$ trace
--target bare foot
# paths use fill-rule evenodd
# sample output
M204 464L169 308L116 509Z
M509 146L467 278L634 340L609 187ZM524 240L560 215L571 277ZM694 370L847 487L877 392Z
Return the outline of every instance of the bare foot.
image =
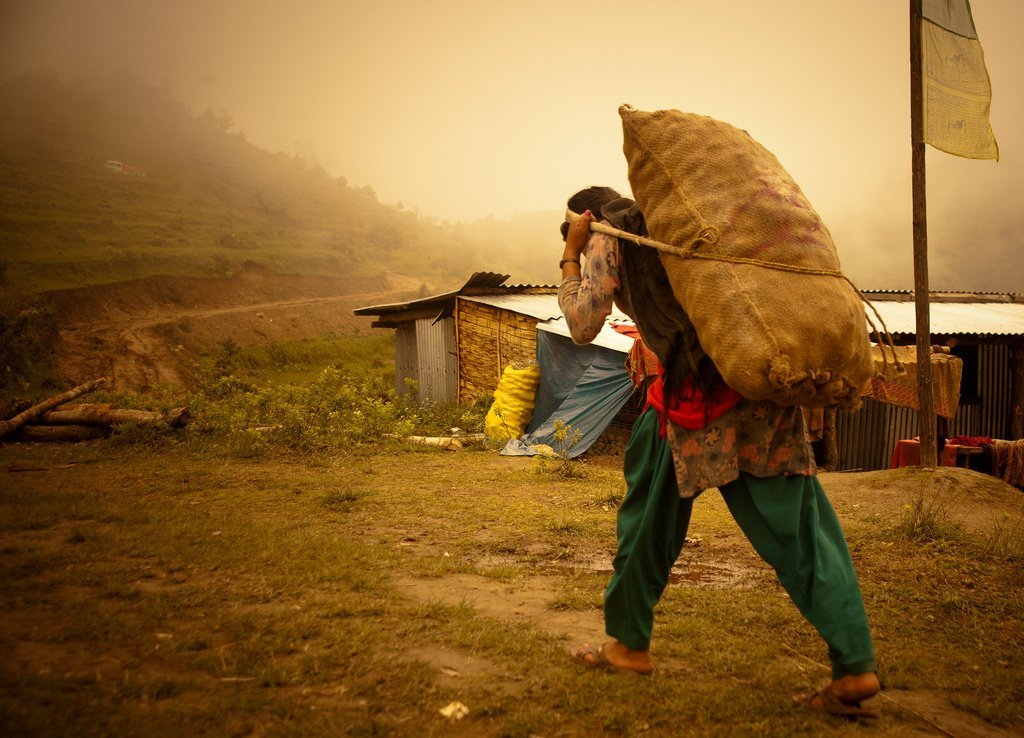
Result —
M844 703L854 704L873 697L880 691L880 682L876 673L870 672L864 674L852 675L846 675L834 681L826 688Z
M648 676L653 670L653 662L650 650L633 650L616 640L612 640L598 647L587 643L571 652L574 660L590 668L601 668L619 671L632 672Z
M876 673L871 672L857 675L847 675L833 681L825 688L804 699L806 704L812 709L850 718L877 718L878 714L861 706L861 702L875 696L880 691L880 683Z

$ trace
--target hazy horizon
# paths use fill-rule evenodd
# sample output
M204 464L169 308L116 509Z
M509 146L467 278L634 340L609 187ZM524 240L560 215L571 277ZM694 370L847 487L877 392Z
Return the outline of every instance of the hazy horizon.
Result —
M846 272L905 284L911 279L908 20L907 3L882 0L826 4L810 0L687 2L590 3L587 15L556 3L527 1L510 8L482 4L385 2L362 6L318 0L292 3L128 0L8 0L0 11L0 78L46 68L64 77L129 72L166 89L194 112L226 111L254 146L303 156L357 187L370 185L381 200L454 222L560 209L569 193L588 184L608 184L628 192L617 107L624 102L642 109L675 108L714 116L746 129L780 159L833 231ZM993 88L991 122L1002 152L1000 162L963 160L928 148L930 271L1003 290L1024 290L1024 261L1016 254L1024 224L1015 196L1024 186L1024 102L1020 96L1024 46L1013 37L1024 27L1024 4L1018 0L974 0L972 7ZM933 289L957 288L955 284L932 284Z

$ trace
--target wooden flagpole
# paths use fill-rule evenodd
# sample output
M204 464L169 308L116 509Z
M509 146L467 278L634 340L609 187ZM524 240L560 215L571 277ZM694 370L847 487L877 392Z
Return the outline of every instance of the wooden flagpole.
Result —
M909 0L910 12L911 139L912 153L912 193L914 272L914 287L916 314L916 335L919 414L920 462L922 468L931 468L937 466L936 431L936 418L932 390L929 292L927 250L926 174L925 164L922 47L922 0Z

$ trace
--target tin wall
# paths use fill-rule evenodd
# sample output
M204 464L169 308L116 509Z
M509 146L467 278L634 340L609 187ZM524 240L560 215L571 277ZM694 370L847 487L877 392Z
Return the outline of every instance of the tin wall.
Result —
M415 322L415 337L419 368L418 384L420 401L428 400L439 403L452 404L456 402L457 378L457 357L455 345L454 318L450 317L435 322L431 319L420 319Z
M853 412L840 411L837 416L838 470L874 470L888 468L897 440L918 437L918 413L915 409L897 407L867 399L860 410ZM979 345L976 380L969 380L966 371L964 381L976 381L976 388L962 387L961 403L954 418L951 422L949 436L984 436L1007 439L1011 437L1011 394L1012 382L1009 350L1007 345Z
M419 383L418 357L415 325L411 322L406 322L398 325L396 329L396 348L395 387L398 395L405 395L409 390L408 385L405 380L409 379L417 383Z

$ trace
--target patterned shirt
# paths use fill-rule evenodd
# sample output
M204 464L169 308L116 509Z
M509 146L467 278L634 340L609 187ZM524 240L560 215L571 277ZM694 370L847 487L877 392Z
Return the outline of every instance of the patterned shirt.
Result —
M741 471L759 477L783 475L810 475L815 473L813 456L806 440L804 415L799 407L785 407L769 401L743 400L703 429L688 430L671 422L667 422L667 437L672 450L679 490L681 497L692 497L709 488L723 485L736 479ZM631 307L621 302L618 240L603 234L593 233L584 252L585 261L580 277L569 277L563 281L558 294L559 304L575 343L587 343L595 339L615 301L624 313L632 315Z

